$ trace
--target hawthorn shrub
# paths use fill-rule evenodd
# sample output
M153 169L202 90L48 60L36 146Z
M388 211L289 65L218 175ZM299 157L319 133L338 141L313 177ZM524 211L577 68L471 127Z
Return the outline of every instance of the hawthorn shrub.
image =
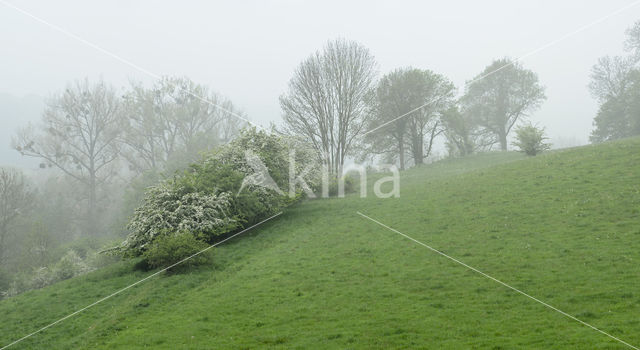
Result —
M78 255L72 248L56 263L52 271L55 276L55 280L63 280L71 278L75 276L84 274L91 271L92 269L86 262L83 258Z
M199 239L194 235L189 232L179 232L175 234L169 234L160 236L150 244L148 249L143 253L143 257L149 267L153 268L166 267L176 263L205 249L210 245ZM181 268L205 264L209 261L210 257L209 250L196 256L169 270L178 270Z
M168 233L190 231L202 233L204 239L211 239L215 236L223 234L232 230L237 227L237 221L230 214L230 195L226 193L209 193L195 192L175 179L171 179L150 188L147 193L142 206L136 209L127 227L132 232L122 244L127 256L137 256L146 250L146 245L154 241L156 237L164 235Z
M320 185L320 167L314 151L309 145L294 138L271 134L251 128L244 129L236 139L224 147L211 151L201 162L192 164L188 172L179 179L180 183L196 192L207 193L218 191L230 193L231 210L244 226L252 225L272 215L294 202L304 197L305 193L298 185L290 197L289 192L290 162L294 168L294 174L300 174L308 168L307 175L304 177L312 192L317 192ZM255 173L250 160L246 159L249 151L252 159L258 159L266 168L275 185L282 191L279 193L272 189L248 182L242 188L244 180Z
M303 177L311 192L317 192L320 185L320 166L315 153L309 145L299 139L257 131L254 127L242 130L239 136L231 142L205 154L202 160L193 164L184 172L148 189L142 205L136 209L128 225L130 234L116 251L130 257L142 255L149 265L156 263L173 261L164 253L168 250L153 244L157 241L164 246L174 246L181 243L195 248L193 240L209 244L215 242L219 236L232 233L265 219L305 196L306 192L298 185L289 193L291 175ZM246 181L256 175L256 166L266 168L274 186L265 187L254 181Z
M527 125L516 128L516 140L512 144L518 147L520 151L530 156L534 156L542 152L550 149L551 145L544 141L548 139L545 135L545 128L539 128L533 125Z

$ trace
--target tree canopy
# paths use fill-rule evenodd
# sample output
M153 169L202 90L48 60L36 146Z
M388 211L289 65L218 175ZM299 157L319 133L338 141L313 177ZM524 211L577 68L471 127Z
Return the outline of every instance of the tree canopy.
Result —
M527 116L538 108L546 98L544 91L544 87L540 84L536 73L523 67L519 62L507 58L503 58L494 61L477 76L467 84L464 102L478 125L494 134L502 150L508 150L507 139L510 132L519 120Z

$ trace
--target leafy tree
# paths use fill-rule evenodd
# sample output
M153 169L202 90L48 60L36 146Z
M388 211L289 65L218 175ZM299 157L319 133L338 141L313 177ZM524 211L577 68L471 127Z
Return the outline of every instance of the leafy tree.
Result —
M496 143L495 136L480 127L470 115L459 106L457 105L451 107L442 113L441 119L446 139L446 146L450 156L464 156L472 154L479 150L489 149L492 145Z
M613 140L633 136L640 135L640 72L634 71L631 75L631 83L620 97L616 98L611 97L602 103L595 118L593 123L595 127L590 136L590 140L595 143Z
M452 105L455 91L455 86L445 77L427 70L420 70L415 72L418 88L415 93L422 95L423 100L427 105L410 114L409 119L409 133L411 142L410 147L414 164L418 165L423 164L425 159L430 156L435 138L443 131L440 117L443 111Z
M375 130L366 136L365 141L371 146L365 151L377 153L388 153L390 146L395 148L394 152L399 160L401 169L405 169L405 152L410 151L414 164L422 164L426 158L430 155L435 137L442 132L440 117L442 111L451 105L455 88L452 83L442 76L431 71L412 68L405 68L396 70L385 75L380 81L376 90L376 111L373 118L368 123L368 130Z
M593 124L595 127L590 136L590 141L594 143L598 143L622 138L629 136L628 121L628 114L626 111L626 104L619 100L607 100L599 108L597 115L594 119Z
M117 175L117 170L114 166L120 154L120 145L118 141L123 125L121 110L121 103L113 88L101 80L92 85L87 79L71 85L60 95L50 100L44 113L39 134L32 128L23 129L13 141L14 148L25 156L41 158L45 162L43 165L55 166L69 176L84 185L86 191L87 209L87 232L97 229L97 196L100 186L107 184Z
M405 159L408 143L408 128L409 122L408 118L393 119L407 113L425 102L422 98L415 101L416 94L411 93L417 88L411 84L416 82L411 81L408 70L398 69L383 76L376 89L376 104L375 113L367 124L367 130L378 129L366 135L364 140L367 146L362 152L366 154L395 154L399 160L401 170L405 169ZM386 123L391 124L377 128Z
M640 135L640 71L637 66L640 56L640 20L634 26L627 30L626 35L625 48L630 54L626 56L602 57L592 69L589 87L592 94L601 103L598 112L593 122L594 128L590 137L591 142L602 142L631 136Z
M4 257L11 226L20 215L24 215L31 208L34 193L27 183L23 174L15 170L10 169L0 168L0 266L4 261Z
M305 137L311 142L318 153L323 157L330 171L334 174L340 174L347 154L351 151L355 140L361 133L371 113L371 106L373 99L374 81L376 73L376 63L368 49L355 42L341 40L329 41L322 50L310 56L299 65L289 83L287 92L280 97L280 104L284 113L283 117L288 133Z
M14 259L12 263L17 264L19 268L32 269L44 266L50 263L54 254L53 250L56 245L56 239L51 233L46 225L34 218L30 218L26 220L26 224L21 225L22 238L16 246L20 250L18 259Z
M507 150L507 137L511 130L521 118L525 117L537 109L546 98L543 87L539 84L537 75L533 72L522 67L518 62L507 58L503 58L494 61L471 81L467 83L466 93L463 99L471 114L479 125L496 136L502 150Z
M516 128L516 139L513 143L514 146L518 147L520 151L530 156L534 156L546 150L550 149L550 144L545 142L548 138L544 136L544 128L539 128L530 124Z

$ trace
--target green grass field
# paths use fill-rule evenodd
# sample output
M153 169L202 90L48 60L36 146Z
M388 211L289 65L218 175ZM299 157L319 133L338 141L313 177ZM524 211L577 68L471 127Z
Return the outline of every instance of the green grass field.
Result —
M357 210L630 343L640 347L640 138L553 152L529 159L514 153L492 153L464 159L444 161L403 172L400 199L360 198L356 193L343 198L311 200L300 203L272 221L214 249L213 264L182 273L157 276L11 347L17 349L159 349L260 349L265 348L334 349L629 349L616 341L472 271L358 215ZM132 269L136 261L125 261L87 275L0 302L0 345L9 343L152 273Z

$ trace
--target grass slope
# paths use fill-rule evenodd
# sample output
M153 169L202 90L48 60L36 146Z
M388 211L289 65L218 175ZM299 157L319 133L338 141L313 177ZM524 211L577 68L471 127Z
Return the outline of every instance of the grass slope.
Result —
M382 222L637 346L640 342L640 161L640 139L550 153L527 160L515 153L489 154L460 160L446 161L404 172L399 199L361 198L355 194L343 199L314 200L301 203L266 225L215 249L214 264L185 273L155 277L12 347L17 349L48 348L137 349L148 348L187 349L323 348L544 349L626 349L623 345L355 214L357 210ZM0 344L6 344L149 274L132 270L133 262L122 262L100 271L0 302Z

